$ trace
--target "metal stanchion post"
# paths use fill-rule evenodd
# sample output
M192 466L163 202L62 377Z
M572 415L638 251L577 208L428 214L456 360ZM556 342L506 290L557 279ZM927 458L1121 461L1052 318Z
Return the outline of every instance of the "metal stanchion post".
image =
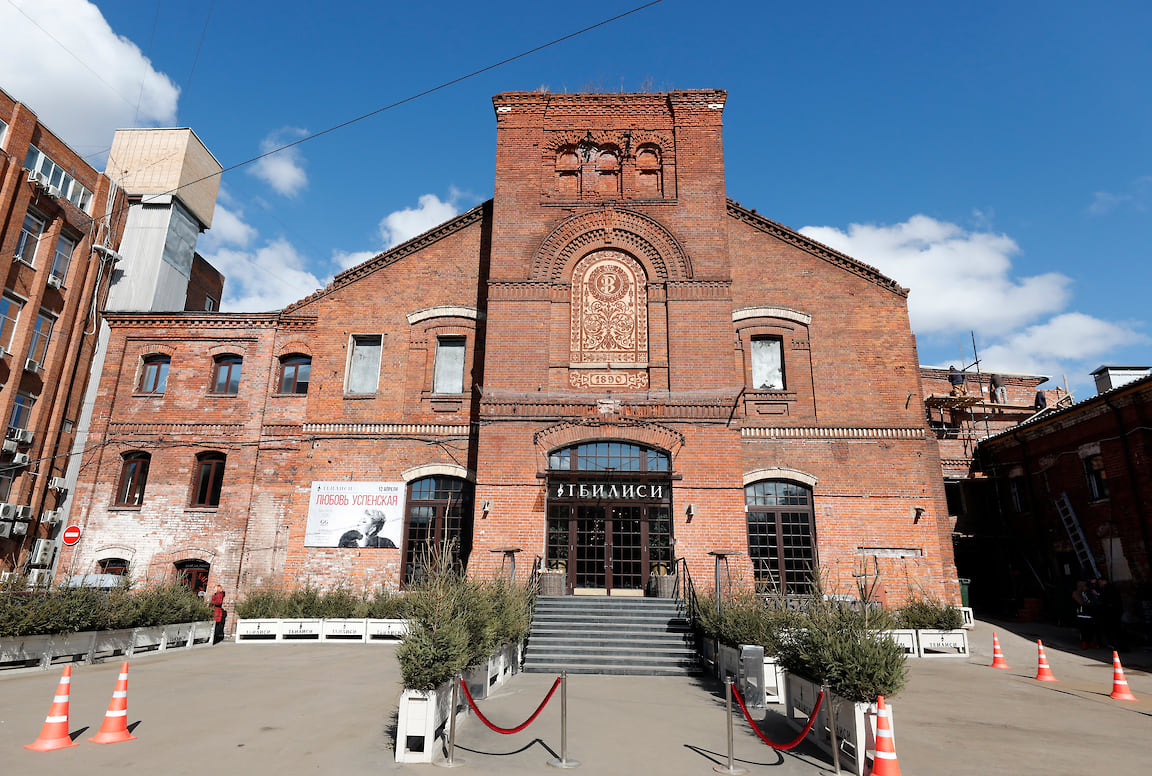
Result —
M829 685L826 681L822 687L824 694L825 707L829 722L829 732L832 754L834 770L835 775L841 773L839 758L839 750L836 730L835 725L835 707Z
M728 676L724 679L725 685L727 729L727 766L718 764L713 767L714 772L736 776L749 773L747 769L734 767L734 745L732 699L732 691L733 679Z
M547 765L557 768L573 768L577 767L581 764L579 761L567 759L567 705L566 700L567 672L563 671L561 675L561 754L560 758L552 758L547 761Z
M451 768L459 767L466 764L464 760L458 760L454 758L454 753L456 726L456 715L458 700L458 690L461 677L458 673L453 679L452 685L451 704L449 714L449 735L446 761L434 763L440 767Z

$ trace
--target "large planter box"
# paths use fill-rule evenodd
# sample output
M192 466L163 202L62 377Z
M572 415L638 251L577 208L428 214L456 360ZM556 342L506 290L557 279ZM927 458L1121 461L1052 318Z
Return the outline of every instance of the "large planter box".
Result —
M544 596L561 596L565 594L566 580L566 572L558 570L549 570L545 569L540 571L538 575L539 581L539 595Z
M104 658L126 656L148 651L162 651L168 649L211 644L213 622L196 622L144 628L5 638L0 644L0 670L34 667L48 668L56 661L90 663Z
M451 703L451 681L432 691L404 690L401 696L397 723L396 762L421 763L432 762L436 753L443 747L437 741L446 735ZM474 699L479 700L501 685L518 672L522 656L523 644L501 646L489 659L486 664L466 672L464 678ZM458 692L455 712L458 726L468 712L467 700Z
M366 619L323 619L321 627L321 641L357 642L364 643L366 636Z
M764 655L763 662L764 678L763 683L765 703L779 704L784 702L786 690L786 672L780 664L775 656Z
M236 625L236 641L240 643L254 641L275 641L279 639L282 628L280 619L239 619Z
M868 765L875 752L875 728L876 704L854 702L832 695L824 700L817 720L806 738L830 756L832 752L830 740L830 715L833 711L841 766L857 776L864 776ZM788 672L786 676L786 692L785 711L788 722L798 730L802 730L811 713L820 689L819 685L795 674Z
M407 635L409 627L408 621L404 619L367 619L366 624L366 642L371 643L395 643Z
M928 658L937 657L970 657L967 631L962 628L954 630L917 630L917 636L920 657Z
M280 641L320 641L322 619L281 619Z
M449 713L456 713L458 725L468 712L467 702L462 693L457 692L457 703L455 709L451 709L451 680L431 691L404 690L401 695L397 723L397 736L395 750L395 761L402 763L431 763L440 748L439 739L446 735Z
M919 648L918 631L910 629L899 629L884 632L890 639L903 648L906 657L918 657L920 653Z
M960 607L960 610L962 618L962 628L970 630L975 628L974 614L971 607Z

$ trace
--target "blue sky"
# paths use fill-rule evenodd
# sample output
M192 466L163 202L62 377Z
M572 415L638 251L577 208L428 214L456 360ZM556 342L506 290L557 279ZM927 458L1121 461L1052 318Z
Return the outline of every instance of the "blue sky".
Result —
M728 193L742 203L877 267L911 289L910 312L923 363L945 365L970 356L973 330L987 368L1067 377L1081 398L1090 394L1088 372L1102 363L1152 364L1148 303L1152 233L1152 3L976 2L960 4L825 2L779 3L663 1L627 17L224 175L213 229L201 239L201 251L228 275L224 310L273 310L310 293L339 271L492 196L495 128L490 96L509 90L596 91L721 87L729 92L724 118ZM46 124L101 168L116 126L191 126L225 167L404 99L639 6L642 0L590 0L564 8L524 2L344 3L184 0L0 0L0 87L32 107Z

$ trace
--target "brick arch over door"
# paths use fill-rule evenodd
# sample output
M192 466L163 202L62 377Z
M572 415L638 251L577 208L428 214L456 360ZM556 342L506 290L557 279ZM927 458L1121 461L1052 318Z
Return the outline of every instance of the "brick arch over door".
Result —
M616 208L603 208L571 217L555 228L542 243L537 252L531 276L536 281L564 282L575 262L597 249L609 248L632 254L643 266L650 283L663 283L670 280L690 280L692 276L691 260L674 236L659 222L642 214Z
M536 432L533 439L539 455L538 472L547 471L548 454L552 450L585 442L610 440L634 442L649 447L665 450L671 455L673 462L685 441L684 435L674 429L655 423L626 423L598 422L576 423L565 421Z

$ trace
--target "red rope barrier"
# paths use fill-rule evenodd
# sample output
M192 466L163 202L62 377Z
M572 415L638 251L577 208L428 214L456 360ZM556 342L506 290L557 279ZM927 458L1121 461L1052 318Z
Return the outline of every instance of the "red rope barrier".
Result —
M461 678L460 683L467 701L480 720L487 726L494 731L501 734L513 734L521 731L531 724L542 711L549 701L562 680L559 676L555 681L545 698L529 718L519 726L512 728L503 728L495 725L486 718L476 705L468 689L466 682Z
M824 690L820 691L808 722L800 734L792 741L786 744L778 745L766 738L752 719L747 708L734 683L731 688L745 717L754 731L763 742L775 750L786 751L795 747L808 735L814 723L824 697Z

